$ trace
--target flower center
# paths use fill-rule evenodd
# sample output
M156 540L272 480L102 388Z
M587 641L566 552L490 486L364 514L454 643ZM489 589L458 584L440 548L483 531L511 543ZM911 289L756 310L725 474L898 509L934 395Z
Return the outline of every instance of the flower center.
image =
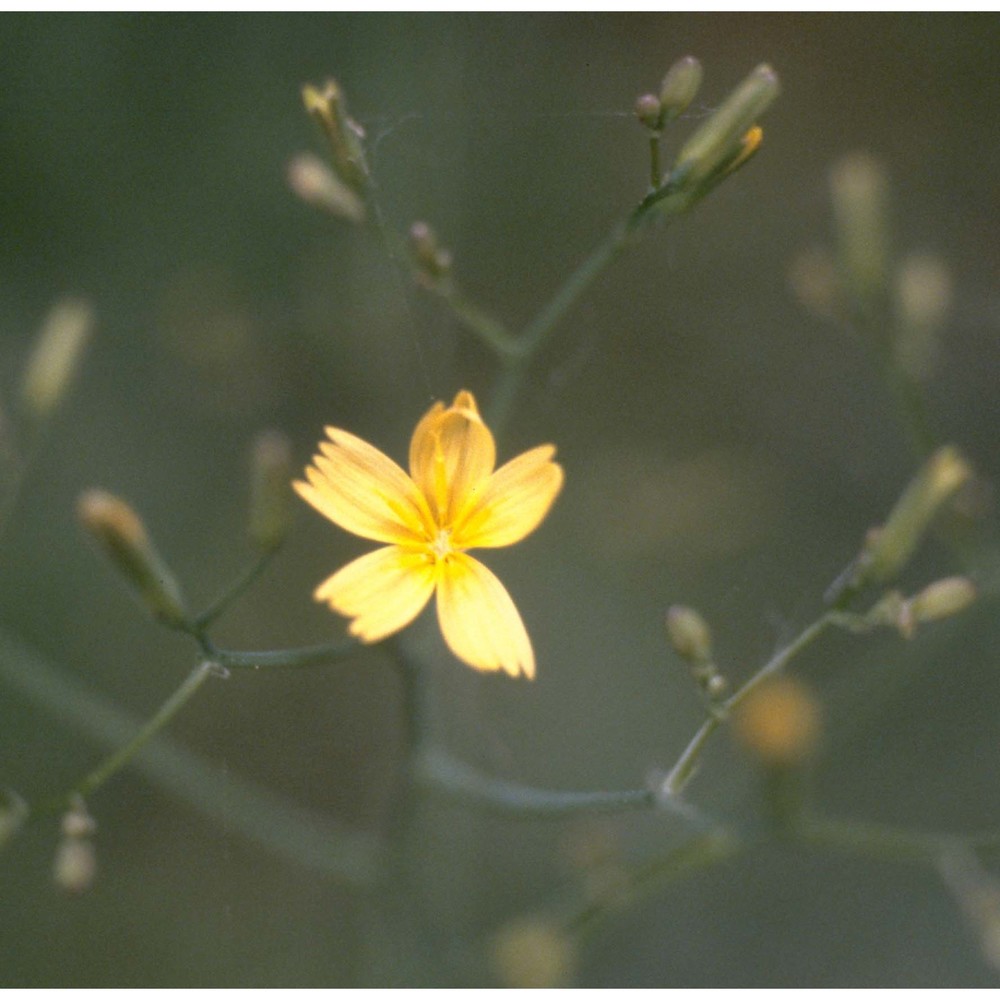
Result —
M439 559L443 559L453 551L451 543L451 532L447 529L440 529L434 539L430 544L431 552Z

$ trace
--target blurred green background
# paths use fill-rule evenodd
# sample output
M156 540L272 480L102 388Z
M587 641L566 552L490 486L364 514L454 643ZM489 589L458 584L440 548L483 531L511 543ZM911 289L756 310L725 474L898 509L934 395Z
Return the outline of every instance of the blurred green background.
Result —
M134 503L198 606L208 602L252 557L245 535L248 449L259 429L281 427L304 465L327 423L347 427L399 458L428 401L466 387L487 396L492 362L437 303L421 295L375 237L307 209L286 188L289 156L320 144L300 105L300 85L336 75L368 136L381 213L393 229L427 218L453 250L462 286L515 327L527 319L646 188L646 146L630 106L682 54L701 58L707 80L679 138L758 62L772 62L784 83L757 160L688 217L620 258L574 309L536 368L501 447L501 457L553 440L568 475L564 493L537 536L488 558L522 609L540 664L534 685L474 674L447 655L428 617L407 638L434 669L436 731L457 756L494 774L556 789L634 788L675 759L701 718L696 692L662 636L662 611L678 600L698 606L714 625L723 666L739 680L817 613L823 591L914 470L886 393L854 341L807 314L788 291L788 265L803 248L829 240L828 167L857 148L879 155L890 173L894 249L939 252L954 271L956 303L928 404L940 437L959 444L989 481L1000 471L997 443L1000 24L994 15L136 16L4 16L0 22L0 354L8 400L49 304L66 293L91 299L100 325L82 373L44 440L2 541L2 636L113 702L146 718L194 664L192 644L151 624L76 528L73 505L81 489L101 485ZM56 824L33 825L3 855L1 978L6 986L288 986L492 983L480 943L510 917L541 910L577 878L570 860L583 841L608 839L625 859L642 859L687 835L677 820L642 815L588 823L505 820L431 803L420 814L418 914L389 899L361 903L352 891L222 825L133 769L93 796L101 874L88 895L65 899L49 881ZM582 949L576 982L593 986L987 986L995 983L953 901L927 870L775 848L671 886L618 916ZM801 661L827 707L827 736L815 794L823 812L938 830L1000 827L1000 679L995 602L904 644L897 636L830 637ZM382 829L399 759L398 693L392 672L374 651L342 667L240 675L209 685L170 730L214 769L359 831ZM310 600L314 584L366 546L299 505L294 536L271 570L219 626L218 641L241 649L307 644L340 635L342 623ZM0 783L36 801L70 786L104 751L33 698L2 685ZM713 746L691 795L711 813L739 818L753 808L754 774L724 737ZM957 568L947 551L930 545L906 574L910 590Z

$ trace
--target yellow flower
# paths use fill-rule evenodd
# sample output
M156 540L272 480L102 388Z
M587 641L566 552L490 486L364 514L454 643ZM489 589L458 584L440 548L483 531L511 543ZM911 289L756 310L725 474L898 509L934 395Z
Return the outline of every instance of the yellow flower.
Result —
M342 429L326 427L327 438L305 473L309 482L294 482L296 491L322 514L352 534L388 544L349 563L317 587L314 597L352 620L348 630L366 644L378 641L409 625L436 592L438 620L446 643L457 657L475 669L534 677L534 657L530 641L517 609L503 585L484 565L465 552L471 548L507 546L523 539L543 520L562 486L563 474L552 445L537 446L494 471L496 456L494 438L481 419L472 393L462 390L449 408L437 401L415 427L410 446L408 474L378 449Z

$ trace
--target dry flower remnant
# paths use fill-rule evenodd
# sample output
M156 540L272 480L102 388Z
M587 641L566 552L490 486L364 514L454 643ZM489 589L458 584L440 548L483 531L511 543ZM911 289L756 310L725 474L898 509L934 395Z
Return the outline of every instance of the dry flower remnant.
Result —
M467 554L468 549L508 546L523 539L541 523L562 487L563 471L553 460L554 445L535 447L495 470L496 452L493 436L480 417L473 394L461 390L449 408L437 401L417 424L410 443L409 475L381 451L342 429L327 427L327 440L306 471L307 482L293 483L304 500L347 532L388 544L351 562L321 584L313 596L352 620L348 630L362 642L373 643L396 633L414 620L436 591L438 620L446 643L457 657L475 669L534 677L535 663L530 641L518 611L502 583L481 563Z

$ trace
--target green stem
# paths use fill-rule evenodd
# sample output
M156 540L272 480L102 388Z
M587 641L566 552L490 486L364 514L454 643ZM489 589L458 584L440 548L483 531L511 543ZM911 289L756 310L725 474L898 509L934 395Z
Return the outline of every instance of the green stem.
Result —
M722 724L724 720L716 714L705 719L668 774L661 787L663 794L672 796L680 794L693 776L700 756L709 739Z
M220 617L236 599L242 595L259 577L280 549L281 545L276 545L262 552L216 599L212 604L194 619L192 624L196 631L202 632Z
M734 857L750 846L726 831L716 830L693 838L670 851L640 866L630 873L625 881L580 910L566 922L566 929L572 933L590 933L605 918L668 884Z
M945 854L959 846L969 847L975 843L976 837L967 837L944 834L936 834L864 823L810 819L800 819L789 832L802 842L819 848L833 848L852 853L890 860L934 865Z
M541 789L487 776L442 752L423 753L416 768L416 780L431 792L494 812L534 818L559 818L580 813L595 814L647 809L657 804L654 792L648 789L576 792Z
M810 624L794 639L777 653L722 704L721 709L724 716L728 716L747 696L769 678L783 670L789 662L817 639L822 633L835 624L837 617L835 613L826 613Z
M212 663L204 662L197 665L177 690L161 706L157 711L125 745L121 747L82 779L67 797L67 802L75 795L87 797L130 762L149 741L168 725L180 710L213 674L217 674L218 668Z
M360 647L355 638L347 638L331 643L305 647L259 651L228 650L216 647L207 636L196 636L204 652L211 660L228 669L292 668L305 667L326 664L342 660L356 653Z

